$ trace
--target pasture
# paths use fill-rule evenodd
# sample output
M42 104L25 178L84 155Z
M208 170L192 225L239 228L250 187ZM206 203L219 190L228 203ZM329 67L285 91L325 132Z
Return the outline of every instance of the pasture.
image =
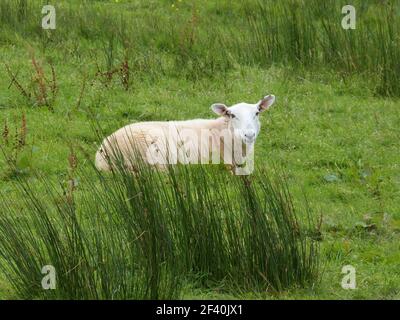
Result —
M0 182L0 299L21 298L129 298L346 299L400 299L400 170L399 166L400 110L400 5L393 1L352 1L358 13L356 30L344 30L341 25L343 1L210 1L165 0L161 1L56 1L56 30L43 30L41 26L43 1L6 0L0 2L0 129L1 133ZM267 94L276 95L275 105L260 116L261 130L255 146L255 172L248 178L232 176L222 168L187 168L159 174L143 166L143 181L122 170L119 175L100 175L93 169L94 155L103 137L130 123L143 121L215 118L210 105L220 102L230 105L240 102L255 103ZM40 284L42 262L59 265L58 290L42 290ZM342 289L342 267L352 265L356 271L356 289Z

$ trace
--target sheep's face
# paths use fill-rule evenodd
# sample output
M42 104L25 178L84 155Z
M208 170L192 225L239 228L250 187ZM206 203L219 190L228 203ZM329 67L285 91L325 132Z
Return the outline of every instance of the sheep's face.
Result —
M229 107L223 104L218 103L212 105L212 110L219 115L226 117L228 123L228 127L234 134L235 138L240 139L245 144L249 145L254 143L260 131L260 126L259 115L270 107L275 102L275 95L268 95L255 104L239 103Z

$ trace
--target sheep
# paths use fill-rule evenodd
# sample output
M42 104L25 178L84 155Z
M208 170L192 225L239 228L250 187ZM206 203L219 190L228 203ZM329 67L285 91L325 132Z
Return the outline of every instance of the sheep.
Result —
M212 104L211 108L219 117L215 119L198 119L182 121L164 121L142 122L131 124L119 129L108 137L104 139L95 156L95 164L98 170L109 171L114 167L116 158L120 157L125 167L129 170L135 171L135 161L131 159L133 154L138 155L147 163L162 169L169 164L193 164L218 163L222 161L236 170L235 174L248 174L248 170L243 173L238 169L249 160L253 152L256 139L260 131L259 114L268 109L275 101L275 95L267 95L261 100L254 104L250 104L242 102L229 107L221 103Z

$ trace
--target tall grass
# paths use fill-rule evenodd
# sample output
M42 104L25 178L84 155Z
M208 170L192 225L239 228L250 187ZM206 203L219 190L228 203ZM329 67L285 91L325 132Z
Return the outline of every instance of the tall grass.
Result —
M138 224L127 217L131 208L125 205L126 199L113 203L106 202L107 196L104 190L101 198L96 194L84 193L79 200L68 197L68 191L60 192L46 180L42 179L46 194L35 194L32 187L20 180L18 186L25 203L22 209L14 206L8 199L1 198L2 205L6 207L0 219L2 268L19 298L84 299L169 299L179 297L179 287L178 268L174 265L175 257L169 242L164 242L163 234L158 232L156 224L148 234L143 228L138 234ZM41 270L44 265L53 265L56 271L56 290L44 290L41 285L42 277Z
M342 18L341 9L346 3L332 0L324 1L305 1L290 0L277 3L273 3L269 1L258 1L256 8L252 7L246 10L246 14L250 31L237 40L236 46L242 54L242 62L251 61L265 65L280 62L301 68L308 67L330 69L340 73L344 78L353 74L365 74L374 79L377 93L385 95L400 95L399 76L400 61L398 57L400 50L400 39L399 35L400 25L399 13L400 9L399 3L392 1L387 2L377 1L355 1L351 3L356 9L356 30L344 30L341 25ZM242 50L243 47L253 49L249 50ZM242 45L247 41L248 46Z
M80 48L72 51L81 56L88 48L102 48L104 43L113 44L111 57L108 49L105 69L110 68L111 61L123 59L126 47L130 47L129 64L138 68L132 70L138 78L148 75L152 78L168 73L196 80L202 77L219 77L237 64L269 66L274 63L318 72L328 69L339 73L344 79L355 74L365 75L371 82L376 93L388 96L400 96L400 35L400 2L371 0L367 1L353 0L352 4L356 9L356 30L344 30L341 25L342 17L341 8L348 3L340 1L295 0L273 1L245 0L239 4L228 1L211 1L201 6L193 2L179 4L179 10L172 10L169 2L162 4L149 3L140 5L131 3L118 4L68 1L57 2L57 31L45 33L39 26L42 1L5 0L0 3L0 22L3 27L0 37L0 41L14 43L16 34L32 42L39 41L44 50L59 50L59 45L76 47L76 38L80 39ZM98 55L104 55L99 49Z
M278 174L272 179L271 174L261 170L253 178L233 176L219 167L189 166L171 166L165 171L155 170L134 158L136 173L129 172L121 165L109 174L89 171L76 172L73 165L67 181L59 187L39 176L40 185L18 177L16 186L23 201L22 207L4 196L0 197L3 212L0 218L0 244L1 266L20 298L91 299L164 299L180 297L183 282L194 282L201 287L223 286L226 291L246 290L251 291L280 290L294 286L305 286L313 284L317 280L319 271L318 244L309 236L314 227L307 212L301 216L304 223L299 222L286 184ZM43 290L41 286L41 270L44 265L53 265L56 270L56 290Z

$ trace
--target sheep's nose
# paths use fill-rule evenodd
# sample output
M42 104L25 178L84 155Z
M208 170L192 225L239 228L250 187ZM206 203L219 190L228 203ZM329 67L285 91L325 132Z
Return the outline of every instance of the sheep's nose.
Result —
M255 133L253 132L247 132L246 134L245 132L245 137L249 139L254 139L255 137Z

